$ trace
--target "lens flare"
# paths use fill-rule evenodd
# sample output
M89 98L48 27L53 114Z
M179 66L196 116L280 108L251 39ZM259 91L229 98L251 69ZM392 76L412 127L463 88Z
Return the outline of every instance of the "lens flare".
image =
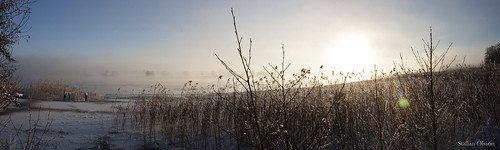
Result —
M408 108L410 104L409 105L409 100L407 98L403 97L402 97L400 98L399 99L399 106L403 109L404 109Z

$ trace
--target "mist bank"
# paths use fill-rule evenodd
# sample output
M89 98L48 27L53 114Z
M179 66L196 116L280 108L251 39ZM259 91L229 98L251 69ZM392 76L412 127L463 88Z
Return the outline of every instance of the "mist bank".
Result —
M135 55L126 53L110 52L102 52L94 54L76 53L56 53L48 54L39 52L30 54L15 53L17 71L15 74L16 79L23 85L29 85L29 83L39 80L61 81L69 85L80 87L103 94L128 93L138 93L145 89L149 89L151 85L159 83L174 93L179 93L187 82L199 83L199 86L209 86L214 84L218 84L219 76L223 76L223 82L231 76L220 63L215 58L210 61L206 61L199 59L180 61L174 63L167 61L170 56L147 54ZM318 75L322 72L326 75L330 75L334 69L336 73L340 73L338 69L341 65L330 64L326 63L322 64L306 63L292 59L297 53L290 52L291 56L287 55L285 59L286 63L290 62L291 66L287 71L287 75L298 74L302 68L311 69L312 75ZM257 79L267 75L263 68L264 67L270 68L269 64L273 65L280 64L280 59L267 58L267 59L255 62L252 66L253 72ZM386 61L379 61L385 63L377 63L377 69L387 72L400 63L400 58L391 58L392 62ZM233 60L235 58L228 55L221 55L227 64L236 72L243 73L241 69L240 62ZM404 51L403 55L405 66L412 68L419 68L414 62L413 56L406 56L410 52ZM465 64L479 64L480 60L478 56L473 57L467 57ZM451 50L450 55L458 56L455 63L461 63L464 54ZM375 68L371 67L363 70L368 73ZM343 70L344 73L353 70ZM320 66L324 66L324 69L319 69ZM268 63L263 64L266 60Z
M80 87L90 90L94 90L99 93L104 94L113 94L117 92L119 87L121 93L138 93L143 89L147 89L152 85L159 83L168 89L174 91L180 91L188 81L202 85L215 84L219 76L227 73L225 71L205 70L193 70L183 67L169 67L170 65L164 65L160 62L156 65L148 65L133 61L129 62L125 61L117 61L111 58L107 61L102 61L81 56L38 56L32 55L30 56L21 56L17 58L17 62L14 64L17 68L15 74L15 78L23 85L28 85L32 82L43 80L59 81L69 85Z

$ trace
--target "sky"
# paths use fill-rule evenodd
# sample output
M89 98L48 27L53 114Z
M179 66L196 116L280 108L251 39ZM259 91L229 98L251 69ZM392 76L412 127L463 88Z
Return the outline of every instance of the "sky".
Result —
M32 12L28 23L30 39L26 42L22 40L14 46L13 53L18 69L16 74L23 83L44 79L60 81L93 87L108 85L122 87L138 85L149 85L159 82L173 89L178 89L189 80L206 84L216 83L219 75L229 76L214 54L218 55L231 67L240 72L241 63L238 59L236 38L230 8L234 9L238 31L243 40L243 49L246 53L252 38L252 65L254 72L260 75L269 64L276 65L281 64L282 44L285 49L285 61L292 64L288 72L299 73L301 68L317 69L323 64L325 71L344 71L366 69L372 69L374 64L386 71L401 63L400 54L404 59L404 63L410 67L417 67L410 48L423 52L422 39L428 41L430 25L435 40L441 40L437 53L442 52L453 42L448 55L450 59L456 56L460 63L465 56L467 64L476 65L481 63L486 48L500 42L500 8L500 0L451 0L435 1L431 0L415 1L394 0L380 1L275 1L187 0L183 1L151 0L146 1L124 0L40 0L31 5Z

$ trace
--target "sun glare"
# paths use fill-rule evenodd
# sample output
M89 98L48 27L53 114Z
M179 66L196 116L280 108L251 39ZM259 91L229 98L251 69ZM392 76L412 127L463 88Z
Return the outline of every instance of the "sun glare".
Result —
M348 72L354 71L359 72L363 70L367 71L373 68L374 63L373 58L374 53L372 48L370 46L369 41L365 37L361 36L346 36L335 43L333 50L332 57L331 57L334 64L334 70L342 71L345 72L350 71Z

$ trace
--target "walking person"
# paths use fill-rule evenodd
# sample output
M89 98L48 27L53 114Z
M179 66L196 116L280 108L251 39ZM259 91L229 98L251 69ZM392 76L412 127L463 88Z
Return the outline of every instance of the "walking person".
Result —
M64 96L63 100L66 101L67 91L64 91L64 95L63 98Z
M87 101L88 96L88 92L85 92L84 98L85 96L85 101Z

